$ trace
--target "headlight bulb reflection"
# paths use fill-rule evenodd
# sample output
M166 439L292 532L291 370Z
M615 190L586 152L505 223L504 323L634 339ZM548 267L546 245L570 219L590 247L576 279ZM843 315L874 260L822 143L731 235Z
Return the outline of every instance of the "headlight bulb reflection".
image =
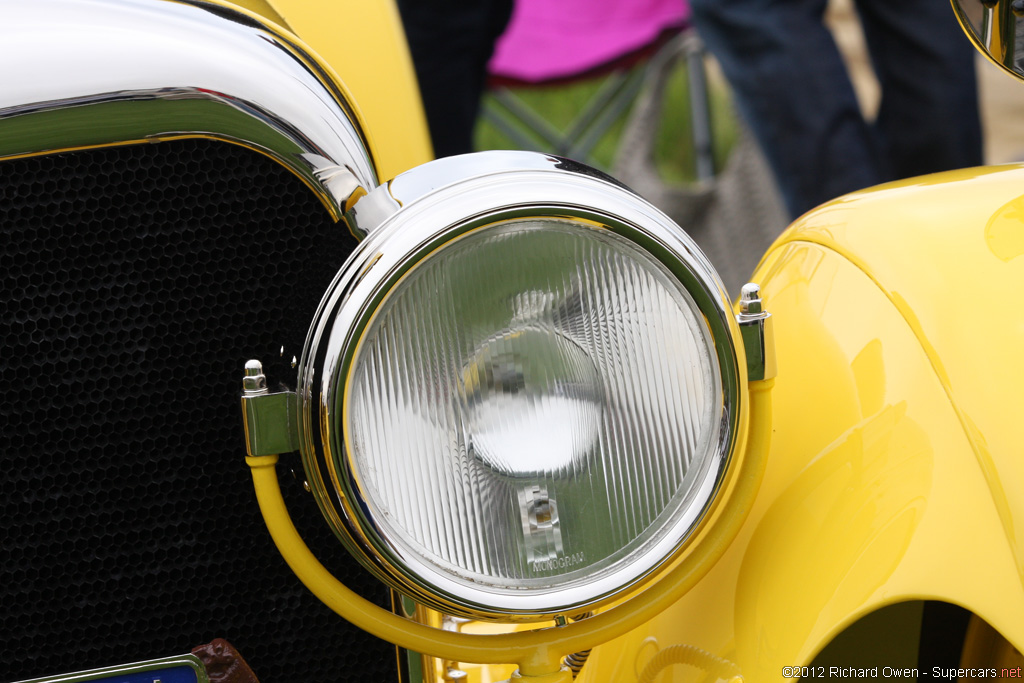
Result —
M463 369L460 390L467 444L473 456L495 471L512 477L525 477L537 473L565 473L582 469L597 440L602 410L602 390L596 365L580 346L556 330L537 326L502 333L483 342L471 356Z

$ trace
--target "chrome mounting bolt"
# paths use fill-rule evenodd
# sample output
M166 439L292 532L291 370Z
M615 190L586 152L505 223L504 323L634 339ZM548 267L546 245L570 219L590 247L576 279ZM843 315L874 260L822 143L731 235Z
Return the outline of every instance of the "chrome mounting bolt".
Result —
M747 283L742 287L739 303L739 312L736 317L746 356L748 381L756 381L773 378L777 373L775 357L773 320L770 313L765 311L759 285L755 283Z

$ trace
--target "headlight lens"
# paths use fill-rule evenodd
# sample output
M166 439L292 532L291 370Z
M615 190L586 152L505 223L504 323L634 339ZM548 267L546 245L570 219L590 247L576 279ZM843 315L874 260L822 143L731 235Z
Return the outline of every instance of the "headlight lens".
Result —
M706 478L719 427L714 415L722 400L713 378L719 374L710 338L691 297L666 269L621 236L581 224L555 220L514 221L471 233L449 244L404 277L377 310L356 351L348 394L348 459L371 516L403 555L459 584L515 595L525 589L548 591L592 585L610 571L647 572L659 541L675 531Z
M369 254L352 272L385 271L361 285L356 276L322 305L320 331L313 334L303 361L313 395L307 409L307 433L320 431L323 445L304 448L307 471L329 520L365 563L397 588L446 611L483 616L547 616L591 607L654 572L672 558L707 510L724 472L735 426L736 366L724 306L716 309L688 254L678 254L645 230L614 217L572 215L550 209L501 212L436 231L400 257L383 264ZM610 188L588 179L588 187L608 194ZM338 497L321 490L331 480Z

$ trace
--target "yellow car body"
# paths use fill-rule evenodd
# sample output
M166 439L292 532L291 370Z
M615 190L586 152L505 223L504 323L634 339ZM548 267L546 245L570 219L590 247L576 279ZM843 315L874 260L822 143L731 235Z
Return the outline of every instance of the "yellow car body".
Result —
M747 521L720 561L683 599L641 628L594 649L579 682L632 680L659 651L678 645L699 648L737 665L747 681L777 680L788 667L808 667L821 650L856 620L892 604L933 599L962 606L996 628L1017 649L1024 648L1024 633L1018 617L1024 610L1024 490L1024 452L1016 422L1024 404L1015 395L1024 382L1024 365L1011 360L1024 345L1024 305L1016 304L1016 291L1024 277L1024 170L1011 167L959 171L894 183L835 200L799 219L770 249L750 280L759 283L775 319L778 374L773 391L772 437L765 475ZM707 673L695 667L675 666L659 680L706 680ZM394 92L360 91L349 84L364 112ZM484 681L505 678L514 666L488 671L466 668ZM897 670L918 664L905 656L893 662L862 660ZM385 154L387 169L406 169L421 161L414 157L393 161ZM350 73L337 61L337 72Z
M959 171L894 183L837 199L800 218L772 246L753 275L774 318L777 376L770 388L770 446L754 457L764 463L763 475L733 540L711 552L717 559L683 596L654 617L593 648L577 680L581 683L612 681L707 681L725 671L746 681L850 677L876 666L879 677L913 677L916 642L904 632L920 624L920 601L946 601L968 610L999 632L992 653L1024 649L1024 452L1019 425L1024 369L1015 352L1024 349L1024 307L1019 296L1024 273L1024 167L1012 166ZM238 4L304 40L342 82L364 126L378 176L385 180L429 160L431 148L396 10L390 3L253 0ZM495 636L489 665L427 657L411 670L423 680L447 680L450 668L463 669L474 683L507 679L522 661L502 660L503 636ZM873 614L887 614L889 648L828 660L821 652L858 621ZM538 662L562 658L558 626L536 635ZM566 680L552 669L522 680ZM494 632L502 627L469 623L463 632ZM419 620L439 627L439 616L418 609ZM907 610L883 610L907 602Z
M773 245L754 274L775 316L779 373L773 391L773 435L764 479L745 525L720 562L685 598L643 628L592 653L594 680L624 680L660 647L685 643L737 663L746 680L776 680L787 667L809 667L818 653L854 621L892 604L935 599L964 607L991 625L1019 650L1024 644L1018 615L1022 606L1020 543L1020 447L1014 417L1021 405L1014 395L1024 376L1018 364L1005 362L1024 341L1024 318L1010 302L1013 285L1024 277L1021 168L1006 167L953 172L895 183L835 200L801 218ZM852 660L866 667L913 668L917 663L890 653L860 653ZM699 673L679 671L670 680L704 680Z
M736 666L745 681L856 676L856 671L876 669L878 678L918 677L916 630L920 625L920 601L935 600L960 605L994 628L1006 640L964 667L1016 671L1024 636L1017 616L1024 605L1019 535L1022 497L1015 489L1022 465L1015 416L1021 405L1014 395L1024 376L1021 366L1005 362L1024 342L1024 316L1010 304L1015 283L1024 279L1024 201L1020 192L1024 168L1000 167L952 172L890 184L837 199L802 217L780 237L754 273L775 318L778 373L772 391L772 434L764 476L745 523L720 560L684 597L648 623L592 651L578 682L636 680L661 651L670 653L653 665L663 681L712 681L706 667L681 664L689 651L702 650ZM877 632L870 649L815 658L847 628L875 612L887 616L870 624ZM474 681L502 680L512 668L465 667ZM906 610L879 611L906 602Z

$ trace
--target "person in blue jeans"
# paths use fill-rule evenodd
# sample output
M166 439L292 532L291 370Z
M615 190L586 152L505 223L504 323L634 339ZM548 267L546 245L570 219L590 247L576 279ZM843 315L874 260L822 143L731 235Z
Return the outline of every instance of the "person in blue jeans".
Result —
M960 29L948 0L855 0L872 62L881 86L882 97L876 121L864 120L848 74L832 36L822 22L827 0L690 0L694 24L734 89L738 107L760 143L773 170L788 210L794 217L841 194L883 182L942 170L981 165L982 149L973 48Z

